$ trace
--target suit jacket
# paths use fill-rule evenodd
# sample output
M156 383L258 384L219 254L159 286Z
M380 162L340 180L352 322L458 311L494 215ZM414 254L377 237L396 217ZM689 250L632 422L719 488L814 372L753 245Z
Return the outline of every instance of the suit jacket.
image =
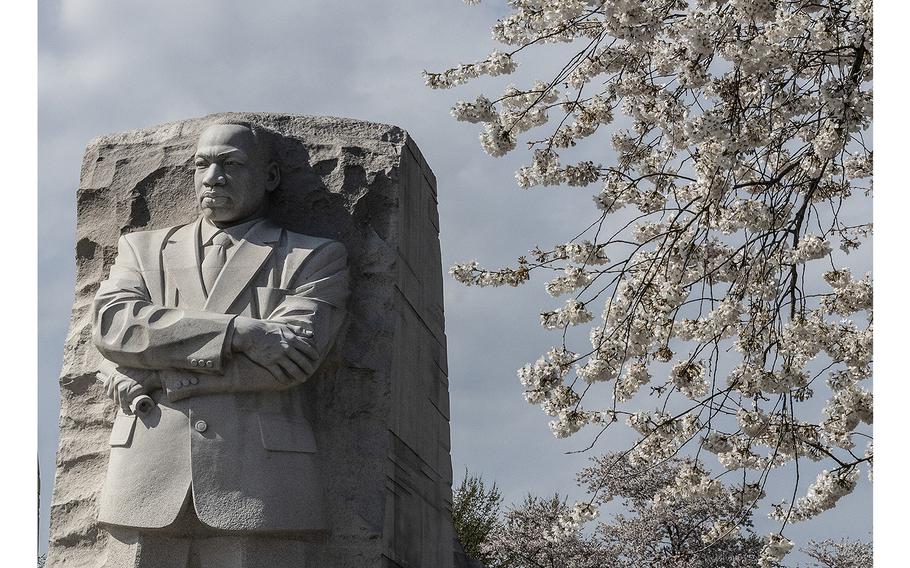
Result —
M281 385L267 371L240 353L230 354L230 324L236 315L294 323L310 330L321 359L328 352L342 324L348 292L346 252L342 243L287 231L265 219L251 227L226 264L207 297L203 289L200 270L199 221L178 227L128 234L119 238L117 259L93 300L93 340L104 357L124 367L157 370L163 388L152 393L158 407L143 417L118 411L112 430L110 461L100 504L100 522L142 528L162 528L174 522L190 488L196 513L204 524L224 530L298 533L325 529L316 444L309 418L311 404L299 385Z

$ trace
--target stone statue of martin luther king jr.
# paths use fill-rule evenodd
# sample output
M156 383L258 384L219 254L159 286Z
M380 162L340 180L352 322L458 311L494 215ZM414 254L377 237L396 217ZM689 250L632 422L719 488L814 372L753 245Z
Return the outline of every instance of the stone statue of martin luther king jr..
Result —
M317 465L317 445L308 417L309 402L300 386L313 374L332 345L343 321L349 289L345 247L339 242L287 231L265 218L269 193L279 186L280 170L272 155L272 133L249 123L216 123L203 130L194 157L195 196L202 215L191 224L128 234L120 238L116 260L94 299L93 341L105 359L100 374L109 396L120 406L112 429L110 459L98 517L114 537L107 566L152 567L305 566L293 545L322 539L326 530Z

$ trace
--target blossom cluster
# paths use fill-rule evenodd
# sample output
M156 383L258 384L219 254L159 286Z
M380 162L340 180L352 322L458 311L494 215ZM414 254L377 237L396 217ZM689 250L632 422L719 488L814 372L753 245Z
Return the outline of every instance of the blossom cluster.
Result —
M582 527L587 522L597 517L598 513L597 509L589 502L576 502L572 508L559 515L555 523L551 526L550 530L544 533L544 538L552 542L556 542L575 535Z
M593 278L593 273L581 267L568 265L564 268L563 275L553 279L546 284L545 289L548 294L555 297L572 292L589 284Z
M577 325L589 322L593 319L593 314L585 308L585 305L573 299L569 299L563 308L541 313L541 325L548 329L564 328L568 325Z
M540 566L560 566L566 568L598 568L610 564L615 557L612 551L605 548L597 537L584 534L580 527L583 523L595 517L596 511L590 503L577 503L573 507L557 496L550 499L542 499L530 496L523 505L504 512L502 523L497 524L480 545L481 552L491 561L486 565L495 566L514 565L515 558L521 558L527 565Z
M777 505L771 515L775 519L792 523L806 520L817 516L823 512L834 507L838 500L852 492L856 485L859 474L858 470L849 468L830 472L825 469L810 486L806 496L799 499L792 508L784 504Z
M514 287L529 281L529 271L527 267L522 265L515 269L505 268L498 270L486 270L480 267L477 261L471 261L467 263L453 265L450 269L450 274L458 281L466 285L474 285L484 287L496 287L506 285Z
M642 435L642 440L627 454L631 464L653 464L669 458L677 453L682 446L695 436L702 426L696 417L690 414L678 420L674 420L666 413L659 411L649 413L640 411L629 416L627 420L628 425Z
M653 501L658 505L673 505L678 501L720 494L723 488L719 481L711 478L706 470L697 462L693 460L687 460L680 467L672 483L664 487L654 496Z
M471 79L484 75L495 76L512 73L517 68L517 64L512 58L510 54L495 50L485 59L474 63L461 65L456 68L448 70L442 73L436 73L424 72L424 79L427 85L433 88L441 89L450 88L465 83Z
M768 536L759 564L760 568L774 568L790 551L793 547L794 543L779 534L773 533Z

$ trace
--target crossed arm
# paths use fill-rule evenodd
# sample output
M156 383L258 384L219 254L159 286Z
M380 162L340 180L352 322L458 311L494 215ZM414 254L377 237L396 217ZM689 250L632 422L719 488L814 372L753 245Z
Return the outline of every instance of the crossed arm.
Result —
M99 370L109 396L125 410L136 396L162 387L171 400L208 393L283 389L304 382L312 375L331 346L343 318L348 286L345 248L339 243L330 243L310 253L291 282L284 298L264 319L168 307L153 303L134 252L128 241L121 237L117 258L108 278L100 285L93 307L93 340L106 360Z

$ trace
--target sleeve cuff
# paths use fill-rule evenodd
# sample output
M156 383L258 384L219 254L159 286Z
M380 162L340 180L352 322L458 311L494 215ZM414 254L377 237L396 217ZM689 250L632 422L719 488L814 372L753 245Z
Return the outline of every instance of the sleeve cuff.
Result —
M214 374L221 374L225 361L230 355L231 340L233 335L234 321L236 315L225 316L218 324L224 326L222 331L216 334L202 347L186 357L184 368L190 371Z

